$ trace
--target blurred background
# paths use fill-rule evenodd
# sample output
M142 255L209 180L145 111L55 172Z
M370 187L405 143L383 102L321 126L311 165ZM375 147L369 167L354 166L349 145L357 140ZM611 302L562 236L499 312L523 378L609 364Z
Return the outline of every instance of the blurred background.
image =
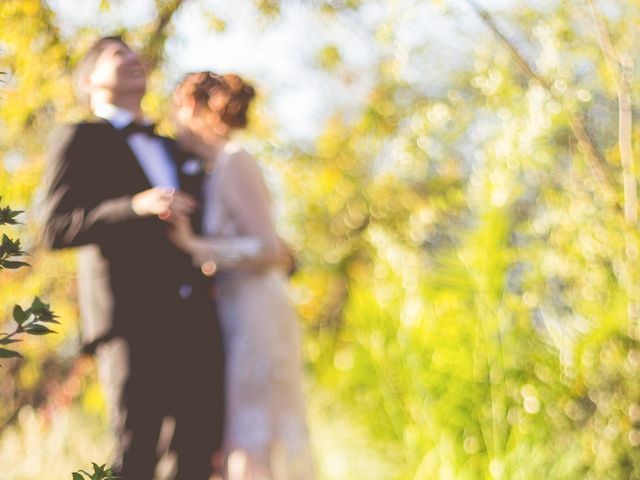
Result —
M0 71L6 72L0 94L0 204L23 210L22 225L2 229L23 240L32 268L0 274L0 331L8 331L12 307L40 295L61 318L58 334L28 339L20 348L25 360L3 360L0 372L0 476L1 480L69 479L73 470L108 461L113 442L108 433L104 402L92 361L75 361L79 347L74 252L48 253L37 250L38 189L48 138L57 123L80 120L85 112L76 105L68 73L97 35L126 31L131 44L144 51L157 66L143 107L169 135L170 92L185 72L204 69L237 73L254 82L260 97L243 141L260 161L276 200L279 231L294 248L300 266L290 285L304 334L305 384L316 461L321 479L640 479L640 269L635 158L640 139L637 118L640 0L627 0L105 0L1 0L0 5Z

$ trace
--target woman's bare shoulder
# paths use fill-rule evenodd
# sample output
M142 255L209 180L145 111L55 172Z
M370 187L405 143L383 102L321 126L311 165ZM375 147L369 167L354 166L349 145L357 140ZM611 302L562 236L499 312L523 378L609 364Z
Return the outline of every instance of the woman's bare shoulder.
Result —
M228 142L223 149L223 154L221 157L220 167L231 173L231 172L244 173L260 171L256 160L251 153L246 150L241 144L234 142Z

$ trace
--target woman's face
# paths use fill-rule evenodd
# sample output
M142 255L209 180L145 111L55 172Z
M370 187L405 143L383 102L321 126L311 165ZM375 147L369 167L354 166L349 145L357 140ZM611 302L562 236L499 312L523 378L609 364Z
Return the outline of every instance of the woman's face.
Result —
M198 105L195 102L181 99L174 102L173 120L176 127L176 136L178 140L187 143L196 141L208 143L217 142L224 137L216 130L216 123L213 118L213 113L206 108Z
M192 130L194 121L194 108L183 101L177 100L174 102L174 106L172 114L172 119L176 127L176 134L178 137L183 136L188 132Z

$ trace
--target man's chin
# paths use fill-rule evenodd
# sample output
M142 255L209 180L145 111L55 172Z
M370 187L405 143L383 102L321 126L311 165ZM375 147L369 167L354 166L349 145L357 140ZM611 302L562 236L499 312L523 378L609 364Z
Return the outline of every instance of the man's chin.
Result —
M132 82L126 85L121 85L118 89L120 94L130 95L134 95L136 94L141 96L141 97L145 95L147 88L146 81L143 83L136 84Z
M147 87L147 83L146 79L137 84L132 84L131 87L132 91L134 91L143 95L146 93Z

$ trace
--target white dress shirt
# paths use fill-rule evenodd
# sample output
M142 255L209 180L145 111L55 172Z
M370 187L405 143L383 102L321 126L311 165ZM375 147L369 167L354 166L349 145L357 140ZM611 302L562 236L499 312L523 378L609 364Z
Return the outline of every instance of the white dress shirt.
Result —
M166 187L179 188L177 168L169 155L163 142L160 138L150 136L141 132L137 132L128 136L127 141L151 185L155 187ZM134 121L135 115L129 111L110 104L103 104L97 106L94 110L95 115L108 121L119 131Z

